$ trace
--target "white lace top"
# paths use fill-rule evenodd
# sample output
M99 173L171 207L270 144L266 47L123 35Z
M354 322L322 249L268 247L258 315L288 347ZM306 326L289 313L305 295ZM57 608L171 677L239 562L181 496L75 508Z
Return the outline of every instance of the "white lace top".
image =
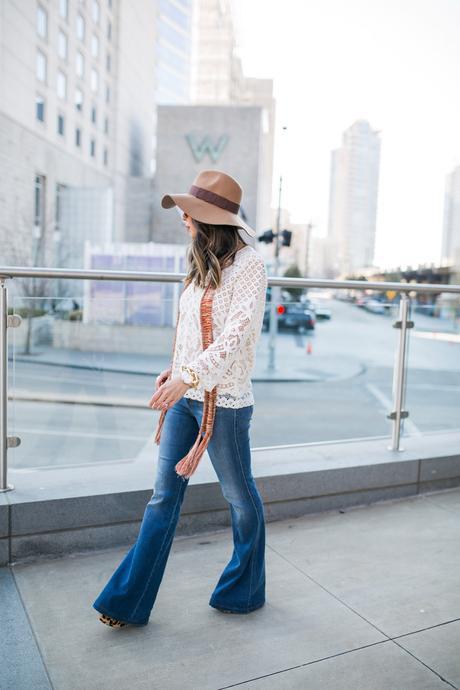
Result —
M186 365L196 371L200 380L199 387L187 389L183 397L204 401L204 390L210 391L217 385L216 406L238 408L254 404L251 377L257 342L261 332L266 298L267 276L263 257L249 244L236 252L233 263L222 270L222 282L215 292L212 305L212 325L213 341L206 350L202 350L200 319L200 301L204 290L191 283L182 292L179 303L179 318L172 364L171 378L181 375L180 365Z

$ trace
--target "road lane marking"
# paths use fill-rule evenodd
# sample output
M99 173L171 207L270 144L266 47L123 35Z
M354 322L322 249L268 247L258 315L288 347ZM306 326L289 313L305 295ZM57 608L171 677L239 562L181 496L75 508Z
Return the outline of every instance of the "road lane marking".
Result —
M460 333L437 332L433 331L413 331L412 336L420 338L436 340L447 342L456 343L460 343Z

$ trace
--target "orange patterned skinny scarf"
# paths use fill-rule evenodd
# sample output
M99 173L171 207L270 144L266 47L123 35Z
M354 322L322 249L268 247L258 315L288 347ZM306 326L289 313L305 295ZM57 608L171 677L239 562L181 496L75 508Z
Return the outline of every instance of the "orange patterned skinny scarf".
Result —
M198 435L196 440L188 452L175 466L176 473L184 478L188 479L195 471L212 435L215 416L217 386L210 391L204 391L203 415ZM215 290L210 284L205 289L200 304L200 316L202 343L203 351L207 348L213 340L212 325L212 306ZM161 432L167 410L162 408L155 436L155 443L160 444ZM179 319L179 309L178 312L173 347L173 358L175 349Z

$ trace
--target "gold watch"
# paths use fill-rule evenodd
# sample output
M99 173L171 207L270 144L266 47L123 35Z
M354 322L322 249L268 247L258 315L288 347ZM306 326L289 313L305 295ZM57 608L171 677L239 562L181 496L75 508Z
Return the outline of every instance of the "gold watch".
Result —
M185 365L181 365L181 378L185 383L189 385L193 388L197 388L199 384L199 378L197 373L192 369Z

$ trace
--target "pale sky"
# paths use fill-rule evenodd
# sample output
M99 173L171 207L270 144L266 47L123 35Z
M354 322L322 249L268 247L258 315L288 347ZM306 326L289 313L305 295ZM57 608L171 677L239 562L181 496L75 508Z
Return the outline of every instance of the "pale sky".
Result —
M283 205L291 211L293 222L313 221L317 235L326 235L328 215L330 152L341 144L342 132L357 119L367 119L374 130L380 130L381 150L375 264L386 267L440 261L445 177L460 161L460 0L235 0L239 50L246 76L273 77L277 111L273 205L277 205L277 187L281 160L283 157ZM286 150L281 153L281 140ZM282 135L282 125L288 128Z

